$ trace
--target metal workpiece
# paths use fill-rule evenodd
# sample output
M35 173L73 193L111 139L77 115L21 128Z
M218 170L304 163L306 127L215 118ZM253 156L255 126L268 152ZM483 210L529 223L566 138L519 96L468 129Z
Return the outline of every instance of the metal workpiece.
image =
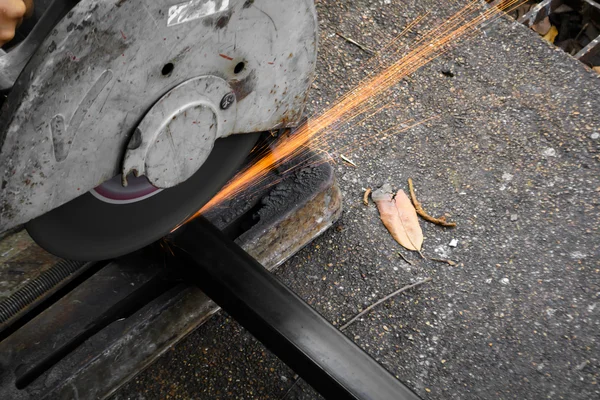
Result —
M237 196L205 212L204 216L219 229L223 231L241 247L264 266L270 269L278 266L327 229L342 216L342 196L331 165L323 155L309 151L305 151L280 167L287 173L281 174L275 170L266 175L262 180L260 188L248 187Z
M319 392L328 399L386 399L390 400L419 399L416 395L288 288L280 282L259 263L205 219L199 218L188 223L174 234L172 239L178 252L188 256L188 261L180 265L185 277L199 287L214 301Z
M197 87L197 101L209 100L218 110L202 105L196 112L207 128L198 128L184 118L173 126L189 122L189 130L178 130L179 139L191 144L190 149L202 154L215 133L209 119L224 117L219 129L232 134L258 132L295 125L301 116L314 71L317 46L317 27L315 7L312 0L267 0L256 2L249 0L189 0L177 4L172 1L111 1L81 0L45 35L3 105L0 123L0 179L2 186L0 197L0 232L26 222L66 203L120 174L124 155L129 144L136 141L136 129L155 112L153 108L161 98L179 86L196 78L209 76L221 79L231 89L215 101L204 88ZM167 152L161 143L151 147L143 161L158 185L165 187L183 179L200 164L202 157L192 161L190 168L170 165L170 172L161 173ZM160 134L165 119L159 118L161 124L139 130L144 136ZM164 113L181 118L179 104ZM12 57L10 52L0 58ZM225 118L230 112L234 119Z

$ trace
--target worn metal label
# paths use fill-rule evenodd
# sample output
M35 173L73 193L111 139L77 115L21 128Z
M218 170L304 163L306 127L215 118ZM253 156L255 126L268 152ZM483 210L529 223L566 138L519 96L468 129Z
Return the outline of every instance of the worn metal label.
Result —
M168 19L167 26L172 26L188 22L207 16L226 10L229 5L229 0L190 0L190 1L176 5L170 7L168 11Z

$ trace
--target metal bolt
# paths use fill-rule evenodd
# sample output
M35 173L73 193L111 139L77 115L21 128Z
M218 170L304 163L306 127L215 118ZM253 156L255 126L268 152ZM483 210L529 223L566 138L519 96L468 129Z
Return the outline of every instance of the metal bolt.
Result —
M229 92L231 93L227 93L222 99L220 103L220 108L224 110L228 109L234 102L235 100L235 96L233 92Z

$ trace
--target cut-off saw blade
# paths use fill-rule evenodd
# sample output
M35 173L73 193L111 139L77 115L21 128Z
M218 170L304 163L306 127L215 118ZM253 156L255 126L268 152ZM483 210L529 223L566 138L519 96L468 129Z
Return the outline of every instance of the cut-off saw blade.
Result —
M62 258L85 261L94 261L117 257L137 250L163 237L210 200L227 181L235 174L254 146L260 134L233 135L216 141L210 156L195 174L184 182L174 187L162 190L150 187L144 183L145 179L141 177L136 180L137 186L126 190L119 190L114 184L113 180L27 223L26 228L33 239L46 250Z

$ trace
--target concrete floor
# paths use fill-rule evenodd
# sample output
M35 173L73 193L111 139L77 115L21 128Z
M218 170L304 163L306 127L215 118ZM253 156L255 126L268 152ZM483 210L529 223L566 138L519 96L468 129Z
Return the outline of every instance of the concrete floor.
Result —
M600 326L600 165L600 76L515 22L503 20L489 26L476 38L462 44L398 84L389 96L398 105L361 127L352 128L334 142L332 148L356 144L344 155L356 162L358 169L339 162L336 172L345 198L345 211L338 224L278 269L276 275L334 324L341 325L367 305L400 287L430 276L433 281L385 303L350 327L345 333L424 399L600 399ZM308 385L294 383L294 373L223 312L180 343L122 389L112 399L319 399ZM317 1L321 39L317 78L312 88L309 112L319 112L364 76L370 56L334 33L339 32L377 50L419 14L430 11L425 25L434 26L456 10L456 3L430 0L354 1ZM419 199L432 215L449 214L459 227L449 230L423 222L425 255L459 261L456 267L420 258L397 245L381 223L375 205L362 205L363 188L375 188L386 182L405 190L408 176L414 179ZM410 118L423 119L435 116L439 118L387 140L364 145L385 128ZM416 264L410 266L396 254L400 251ZM456 249L448 246L452 239L459 240Z

